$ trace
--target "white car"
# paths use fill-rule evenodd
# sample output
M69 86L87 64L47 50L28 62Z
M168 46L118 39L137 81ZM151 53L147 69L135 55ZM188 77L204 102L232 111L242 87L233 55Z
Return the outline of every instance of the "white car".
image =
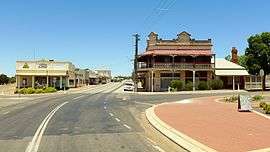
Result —
M134 91L134 83L132 82L125 82L124 85L124 91Z

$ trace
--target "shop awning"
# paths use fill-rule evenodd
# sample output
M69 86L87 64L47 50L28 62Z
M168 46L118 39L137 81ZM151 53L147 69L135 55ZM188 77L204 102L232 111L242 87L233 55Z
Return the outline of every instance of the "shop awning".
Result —
M215 62L215 74L218 76L245 76L249 75L249 74L245 68L239 65L232 62L226 60L222 58L217 58Z
M248 76L249 75L247 71L245 70L215 70L215 74L218 76Z

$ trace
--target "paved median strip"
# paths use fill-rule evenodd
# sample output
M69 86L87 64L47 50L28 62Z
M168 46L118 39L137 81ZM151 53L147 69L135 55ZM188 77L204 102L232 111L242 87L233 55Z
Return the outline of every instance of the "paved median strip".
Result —
M60 105L59 105L48 114L42 122L35 133L32 140L31 141L27 147L28 148L24 151L27 152L37 152L39 147L39 145L40 143L45 130L50 120L57 111L58 110L63 106L69 102L65 102Z

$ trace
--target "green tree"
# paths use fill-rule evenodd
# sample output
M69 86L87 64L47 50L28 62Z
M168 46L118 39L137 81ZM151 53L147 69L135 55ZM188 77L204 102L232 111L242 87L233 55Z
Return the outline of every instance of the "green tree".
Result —
M227 55L225 58L227 61L231 61L231 55Z
M239 55L238 58L238 63L241 67L242 66L246 68L246 55ZM227 55L225 58L226 60L231 61L231 55Z
M247 59L246 55L242 55L238 56L238 64L243 67L247 68L246 63Z
M7 84L8 84L9 80L10 79L6 76L8 75L2 74L0 76L0 85Z
M13 76L11 77L9 77L9 82L7 83L15 83L16 82L16 78Z
M248 47L247 47L245 52L246 60L246 67L251 74L258 75L261 68L262 69L264 70L263 83L263 88L265 91L265 78L270 72L270 64L269 66L270 60L270 32L263 32L263 33L250 36L248 39Z

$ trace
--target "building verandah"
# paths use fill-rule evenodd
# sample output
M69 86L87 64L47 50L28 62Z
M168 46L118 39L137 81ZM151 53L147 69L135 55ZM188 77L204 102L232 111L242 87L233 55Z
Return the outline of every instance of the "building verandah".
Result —
M138 77L140 83L141 81L143 89L142 91L156 92L159 91L168 91L168 89L172 80L181 80L185 83L191 82L195 84L196 84L200 81L205 81L213 79L213 71L202 71L180 70L173 72L170 70L161 70L163 71L157 70L151 70L147 71L141 72L140 73Z
M17 88L25 88L30 87L34 88L47 87L54 87L59 89L63 89L68 88L71 84L70 85L67 76L46 76L24 75L16 75Z

